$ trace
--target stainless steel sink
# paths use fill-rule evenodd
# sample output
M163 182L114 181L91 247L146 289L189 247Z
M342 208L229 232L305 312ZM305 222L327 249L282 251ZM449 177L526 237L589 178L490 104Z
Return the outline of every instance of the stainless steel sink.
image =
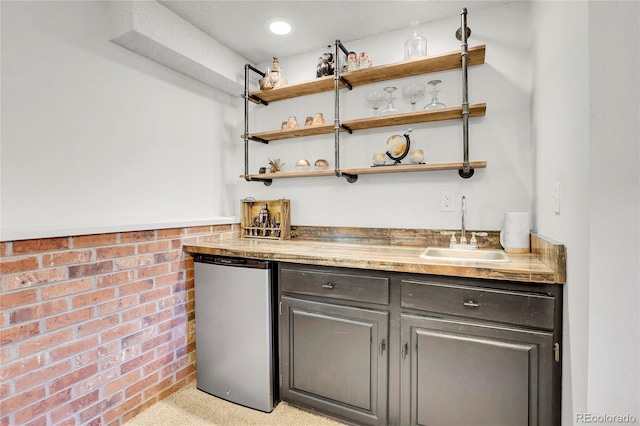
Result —
M421 258L429 260L440 260L463 261L497 262L510 262L509 258L504 251L498 250L484 249L470 250L453 248L429 247L420 255Z

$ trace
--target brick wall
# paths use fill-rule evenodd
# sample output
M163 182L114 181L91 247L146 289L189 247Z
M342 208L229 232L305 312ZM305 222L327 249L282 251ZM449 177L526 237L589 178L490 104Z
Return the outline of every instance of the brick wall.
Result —
M195 324L193 278L193 260L181 250L183 244L209 239L228 238L239 233L235 225L207 226L16 241L0 243L0 272L2 276L0 306L0 425L100 425L122 424L146 408L195 379Z

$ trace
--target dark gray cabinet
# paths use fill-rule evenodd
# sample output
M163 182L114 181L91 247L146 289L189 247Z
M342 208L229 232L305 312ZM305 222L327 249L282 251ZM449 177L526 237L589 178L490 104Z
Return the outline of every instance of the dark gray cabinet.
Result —
M401 383L402 425L474 425L478 426L550 424L551 404L550 382L552 370L552 334L547 332L514 329L500 326L475 324L462 321L440 319L403 314L401 319L403 353Z
M375 308L371 301L385 303L388 298L388 279L355 274L333 273L317 270L282 268L280 272L281 291L291 294L280 296L280 365L281 383L280 396L283 400L357 423L375 425L387 425L388 330L389 324L389 312ZM345 306L344 300L367 307Z
M562 286L480 280L327 267L281 264L279 268L281 399L359 424L402 425L491 425L560 425L561 360L560 356Z

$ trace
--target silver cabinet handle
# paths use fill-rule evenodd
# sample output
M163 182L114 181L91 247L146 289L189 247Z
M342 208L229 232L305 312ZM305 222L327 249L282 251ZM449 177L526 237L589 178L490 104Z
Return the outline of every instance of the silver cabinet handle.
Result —
M405 342L402 347L401 354L402 352L402 359L406 359L408 352L408 344L409 343Z
M462 304L467 307L479 307L480 305L481 304L472 300L471 300L463 302L465 303Z
M386 344L385 339L382 339L379 345L380 355L384 355L383 354L386 348Z
M337 285L331 282L325 284L324 285L323 283L322 288L329 289L333 289L337 288Z

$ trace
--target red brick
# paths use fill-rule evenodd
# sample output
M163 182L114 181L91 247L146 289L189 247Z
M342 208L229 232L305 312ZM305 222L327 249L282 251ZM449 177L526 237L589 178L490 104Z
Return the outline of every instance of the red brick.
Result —
M111 381L119 375L117 367L113 367L106 370L101 371L85 380L76 384L73 389L75 395L82 395L84 394L100 388L106 383Z
M113 409L106 412L103 416L104 422L109 423L119 418L129 411L130 411L142 403L142 399L141 395L136 395L130 399L120 404Z
M41 269L36 271L6 276L6 287L7 291L25 288L53 282L61 281L65 279L65 268L56 268L52 269Z
M136 382L140 379L141 375L141 371L138 369L122 375L116 379L107 384L103 385L103 395L110 395L123 390L131 384Z
M96 257L98 260L107 259L118 258L127 256L131 256L135 254L135 245L131 244L127 245L119 245L106 247L96 248Z
M68 303L64 298L51 301L43 302L39 304L17 309L9 312L10 323L15 324L41 318L63 312L68 309Z
M143 376L142 380L137 381L129 386L125 390L125 398L129 398L134 395L141 392L145 389L155 384L158 380L158 374L156 373ZM139 372L139 370L136 371Z
M212 229L211 225L207 225L205 226L201 226L186 228L186 234L189 235L210 234L212 233Z
M161 264L153 266L140 268L138 269L137 274L138 278L143 278L152 277L165 274L169 272L169 268L167 264Z
M85 336L95 333L113 326L119 323L119 316L114 314L106 317L102 317L95 320L90 321L80 324L77 328L78 337Z
M146 316L142 318L142 323L143 327L147 327L152 326L158 323L169 319L172 317L172 313L170 309L165 309L165 310Z
M126 336L121 339L121 344L123 348L131 347L148 340L156 333L152 328L147 328L141 330L137 332Z
M89 422L89 420L95 417L100 415L108 409L115 406L118 406L122 398L122 393L118 393L108 397L91 406L85 410L79 413L79 416L81 424L89 426L90 424L103 425L100 418L96 419L98 423Z
M184 368L180 370L175 373L176 380L179 380L185 378L189 378L188 380L191 381L192 379L188 376L192 375L195 376L196 369L195 367L195 363L190 363Z
M162 287L147 291L139 294L140 299L140 303L144 303L150 301L160 299L169 296L171 293L171 287L167 286Z
M114 260L115 270L123 270L139 268L139 267L151 265L153 261L152 255L144 255L140 256L133 256L115 259Z
M137 294L146 290L152 289L154 285L152 279L148 279L144 280L128 283L119 286L119 294L121 295Z
M168 229L161 229L157 231L157 238L160 239L169 239L179 237L183 235L184 233L183 228L172 228Z
M156 283L157 287L169 284L173 284L175 283L184 281L184 271L178 271L180 272L175 272L160 276L156 278Z
M107 234L96 234L90 235L76 236L72 238L73 242L73 246L76 248L85 247L94 247L107 245L116 244L117 240L117 233L109 233Z
M146 352L141 355L134 358L122 364L120 368L121 374L124 374L130 371L132 371L152 361L154 357L153 352Z
M169 331L142 343L142 351L145 352L152 349L157 348L164 343L168 342L172 339L172 335Z
M112 274L103 275L96 277L96 287L100 288L120 284L131 281L135 279L135 271L131 270L132 271L119 272Z
M120 235L120 243L135 242L149 241L155 239L155 231L151 230L146 231L138 231L122 233Z
M0 345L5 345L19 341L37 335L40 331L40 327L38 322L31 322L33 323L23 324L18 326L7 328L0 330Z
M4 257L9 255L12 250L11 251L10 246L13 244L10 242L0 242L0 257Z
M175 380L171 377L165 379L146 389L143 393L144 399L147 399L157 395L165 389L169 388Z
M123 321L128 321L141 318L157 312L156 303L148 303L129 310L123 312L122 315Z
M92 364L88 365L81 368L76 368L70 373L58 378L54 380L49 382L49 392L57 392L69 388L74 384L80 381L92 376L98 372L98 366L97 362Z
M131 321L109 329L105 330L101 333L101 337L103 342L107 342L113 339L120 338L127 335L131 334L141 329L140 321Z
M161 263L173 262L179 259L181 259L182 255L182 251L178 250L172 250L154 254L154 263L158 264Z
M88 406L97 402L99 398L99 390L96 389L92 392L75 399L61 407L51 413L51 420L53 424L60 424L62 420L72 415ZM75 424L75 419L71 419L72 423L69 424Z
M90 250L76 250L74 251L57 252L49 254L44 254L42 257L42 263L43 267L62 266L73 264L89 262L93 260L93 252Z
M16 307L34 303L38 301L38 293L36 289L29 289L27 290L9 292L3 293L0 299L0 309L4 310Z
M63 237L61 238L52 238L38 239L15 241L13 243L13 254L23 254L57 250L61 250L69 248L69 237Z
M47 331L53 330L70 325L77 324L94 317L95 313L95 308L92 306L72 311L53 317L47 318L45 321Z
M124 362L132 360L140 356L142 352L140 347L134 346L117 352L105 357L101 361L103 369L110 368L116 366L120 366ZM118 345L119 347L119 340Z
M138 304L138 296L134 294L127 296L121 297L98 305L98 311L99 315L103 315L108 313L115 312L134 306Z
M176 372L184 368L187 364L187 357L182 358L178 359L174 362L162 367L160 370L160 378L164 378L168 377L172 375Z
M109 260L92 263L69 266L68 268L69 272L69 278L77 278L105 274L113 271L113 262Z
M5 274L33 270L38 269L38 258L35 256L31 256L29 257L10 258L8 259L2 258L0 261L0 274Z
M73 329L66 329L54 332L50 332L42 334L27 340L24 342L19 344L18 349L18 354L22 357L37 352L50 348L69 341L73 338Z
M161 241L155 241L137 244L137 250L139 254L156 252L165 251L169 250L170 246L170 242L165 240Z
M15 420L17 424L24 424L28 421L37 416L39 416L49 411L55 407L57 407L71 400L71 392L69 389L51 396L15 413Z
M93 285L93 278L83 278L85 279L74 280L59 284L43 287L41 291L43 300L57 298L87 291L91 289Z
M83 352L89 349L97 347L99 340L97 335L92 335L86 338L74 339L69 343L65 345L59 346L49 351L49 355L52 362L55 362L68 357L74 357Z
M94 305L100 302L111 300L116 296L116 292L115 288L111 287L112 288L107 288L82 294L72 297L72 307L75 308L90 305Z
M15 388L16 392L20 392L24 390L40 384L45 383L49 380L71 371L73 367L70 360L65 360L65 361L55 364L50 365L15 379Z
M2 413L10 413L17 410L19 408L25 407L45 397L47 393L45 387L47 386L43 383L42 385L24 392L18 394L7 399L2 401Z
M162 357L148 364L143 367L143 375L145 376L150 374L159 370L163 367L173 362L174 358L174 353L168 353Z
M35 370L45 365L45 356L23 357L11 363L3 363L0 367L0 381L8 380Z

